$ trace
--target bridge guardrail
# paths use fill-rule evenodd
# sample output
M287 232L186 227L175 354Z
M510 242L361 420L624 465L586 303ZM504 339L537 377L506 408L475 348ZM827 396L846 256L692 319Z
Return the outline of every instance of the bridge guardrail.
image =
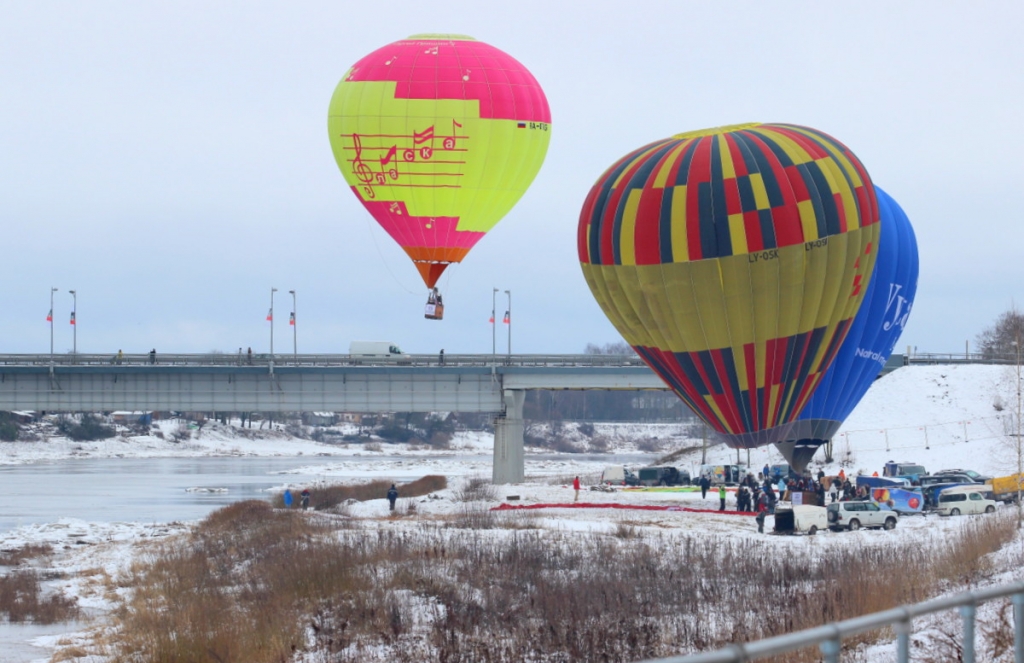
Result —
M242 354L215 353L193 354L157 354L152 359L148 353L136 354L68 354L0 354L0 370L5 366L91 366L121 365L126 366L252 366L269 367L272 357L267 353ZM529 355L445 354L443 366L468 367L514 366L527 367L560 367L571 366L594 367L647 367L636 355ZM274 354L273 363L275 367L297 366L303 367L357 366L372 365L423 366L437 367L441 363L438 354L414 354L390 357L382 357L344 354Z

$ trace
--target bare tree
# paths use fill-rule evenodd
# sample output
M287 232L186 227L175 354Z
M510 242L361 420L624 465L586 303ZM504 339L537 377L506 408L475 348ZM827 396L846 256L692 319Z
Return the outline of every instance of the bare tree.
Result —
M617 341L600 346L590 343L587 344L584 350L584 354L603 355L630 355L634 354L634 350L624 341Z
M1016 340L1024 336L1024 315L1013 305L1010 309L1002 314L993 325L980 333L976 339L978 351L986 359L1003 359L1009 361L1015 360L1017 353Z

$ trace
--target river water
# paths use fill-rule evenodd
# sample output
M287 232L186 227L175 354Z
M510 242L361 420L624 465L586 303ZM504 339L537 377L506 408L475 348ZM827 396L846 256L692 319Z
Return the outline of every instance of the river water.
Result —
M264 499L268 497L267 489L287 483L297 485L325 477L321 475L294 473L302 468L336 464L345 457L290 456L286 457L246 457L73 459L18 465L0 466L0 533L28 524L51 522L61 518L76 518L92 522L135 522L150 523L198 520L217 508L245 499ZM369 478L369 473L360 469L397 462L404 466L403 474L414 471L418 460L430 460L438 457L404 455L363 458L344 473L331 472L329 480L339 482ZM652 456L641 454L619 455L544 455L527 455L526 462L564 460L590 464L597 470L607 464L647 464ZM444 457L446 463L489 467L492 459L490 454ZM209 492L216 489L227 489L223 492Z

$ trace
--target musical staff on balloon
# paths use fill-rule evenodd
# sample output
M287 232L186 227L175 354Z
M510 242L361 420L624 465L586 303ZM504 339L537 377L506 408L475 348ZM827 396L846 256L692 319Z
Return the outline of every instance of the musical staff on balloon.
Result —
M459 188L470 136L463 131L463 124L452 118L450 135L438 136L434 124L419 130L413 129L412 134L363 134L355 133L344 137L350 139L350 144L343 145L343 149L350 154L351 172L366 199L376 199L376 186L423 188ZM435 149L435 143L440 140L440 149ZM372 167L376 161L377 169Z

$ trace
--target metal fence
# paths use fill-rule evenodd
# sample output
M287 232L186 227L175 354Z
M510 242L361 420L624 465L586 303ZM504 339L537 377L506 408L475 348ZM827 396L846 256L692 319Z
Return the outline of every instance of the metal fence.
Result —
M910 641L913 619L927 615L956 609L962 618L962 663L975 663L975 618L977 605L1009 596L1013 605L1014 623L1014 663L1024 663L1024 582L964 593L880 612L814 628L740 645L733 645L714 652L650 660L644 663L742 663L796 651L818 645L825 663L839 663L843 639L858 634L891 626L896 634L896 659L898 663L909 663Z

